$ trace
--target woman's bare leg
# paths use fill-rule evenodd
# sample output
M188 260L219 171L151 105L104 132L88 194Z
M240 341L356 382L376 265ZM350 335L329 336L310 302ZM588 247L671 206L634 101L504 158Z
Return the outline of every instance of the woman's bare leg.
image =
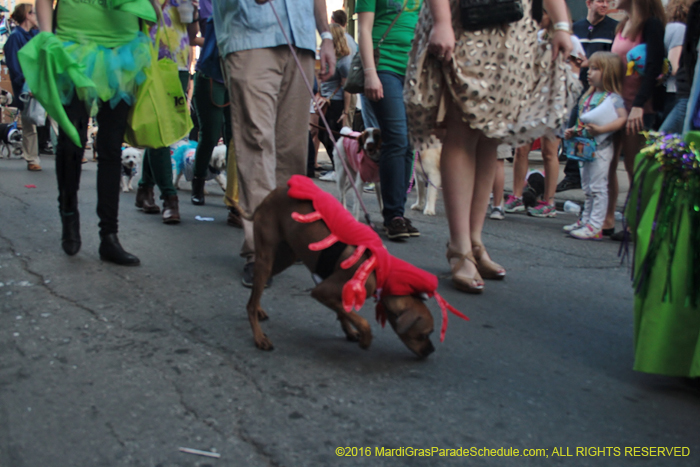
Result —
M525 184L525 180L528 170L528 160L531 144L527 144L516 149L514 157L513 174L513 196L520 198L522 195Z
M554 200L559 172L559 161L557 155L560 142L560 138L549 139L544 137L541 139L542 147L542 156L544 164L545 174L545 178L544 199L549 205L554 206Z
M505 178L504 167L504 160L499 158L496 162L496 166L493 186L492 190L493 196L492 203L493 207L501 207L503 204L503 198Z
M462 254L472 251L471 238L472 229L471 224L475 182L476 152L481 132L474 130L462 121L459 111L450 105L445 119L447 126L441 154L441 171L443 195L450 236L450 245L453 250ZM452 272L469 277L473 277L477 271L475 265L469 261L464 261L461 270ZM490 193L493 172L489 178L483 177ZM482 226L483 217L486 213L482 212Z

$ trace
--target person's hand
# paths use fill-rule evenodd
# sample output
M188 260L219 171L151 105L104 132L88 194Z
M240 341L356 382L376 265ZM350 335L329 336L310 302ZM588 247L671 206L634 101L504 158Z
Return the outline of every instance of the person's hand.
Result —
M564 134L564 138L566 139L570 139L574 136L574 132L575 132L574 128L569 128L565 130Z
M365 84L364 95L372 101L377 101L383 98L383 87L381 82L377 74L376 70L365 70Z
M602 132L599 125L594 124L590 123L585 126L587 130L592 136L596 136L601 134Z
M556 59L559 53L562 53L564 57L568 57L573 49L573 47L570 36L569 32L560 30L555 31L551 41L552 47L552 59Z
M320 64L319 79L324 82L335 74L336 58L332 40L324 39L321 44L320 55Z
M428 52L436 56L438 60L444 63L448 63L452 60L452 56L455 45L455 38L454 31L451 24L440 25L436 24L432 28L429 37Z
M626 132L628 135L635 134L641 132L644 128L643 120L644 112L642 108L638 107L633 107L630 112L628 118L626 126Z

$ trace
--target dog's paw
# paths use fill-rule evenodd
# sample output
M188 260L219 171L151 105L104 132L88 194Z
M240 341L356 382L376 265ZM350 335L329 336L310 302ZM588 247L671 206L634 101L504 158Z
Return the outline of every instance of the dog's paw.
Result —
M427 216L434 216L436 215L435 208L433 207L431 208L429 207L427 205L423 211L423 214Z
M419 202L415 202L410 208L412 210L416 210L420 211L424 209L424 205Z
M274 348L271 342L264 333L259 337L255 338L255 344L257 348L262 350L269 351L274 349Z

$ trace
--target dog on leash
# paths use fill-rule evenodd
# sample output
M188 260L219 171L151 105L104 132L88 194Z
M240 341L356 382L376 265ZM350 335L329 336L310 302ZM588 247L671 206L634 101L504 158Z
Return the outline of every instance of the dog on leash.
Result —
M140 168L143 154L143 150L127 146L122 148L121 161L122 167L121 186L122 192L128 192L133 191L132 182L140 173Z
M375 191L380 209L383 209L379 179L379 163L382 142L380 129L368 127L362 133L354 132L348 127L343 127L340 132L342 136L338 139L334 154L334 163L337 176L337 183L342 206L347 209L347 192L352 189L353 183L357 188L357 192L361 194L363 183L371 182L375 183ZM355 199L352 212L355 218L359 219L359 201ZM341 159L347 163L348 172L346 172Z
M187 142L180 141L171 147L171 160L173 168L173 178L175 188L179 190L179 183L183 175L187 181L191 182L194 176L194 165L197 143L193 141ZM214 179L224 192L226 189L226 177L227 149L225 145L221 144L214 147L207 172L206 181Z
M427 143L417 151L414 166L416 176L415 181L417 193L417 200L411 207L412 210L422 211L425 216L434 216L438 192L441 186L440 161L442 146L438 139L433 135Z
M437 278L389 254L378 235L370 227L355 220L332 195L321 190L307 177L295 175L288 182L289 189L281 187L271 192L251 215L240 210L243 218L253 221L256 253L252 291L246 307L256 347L263 350L273 350L272 342L262 331L259 321L269 319L260 305L261 296L270 277L281 272L299 260L310 270L317 285L311 292L311 296L335 312L347 339L358 342L361 348L368 349L372 340L371 329L367 321L354 311L360 309L369 295L377 299L377 318L383 323L388 320L403 343L421 359L434 351L430 338L433 328L433 318L421 296L435 296L443 312L442 340L446 326L446 308L466 320L466 317L452 308L437 293Z
M8 159L14 156L22 156L23 151L22 146L22 131L17 126L17 122L7 124L5 123L0 124L0 155L6 155Z

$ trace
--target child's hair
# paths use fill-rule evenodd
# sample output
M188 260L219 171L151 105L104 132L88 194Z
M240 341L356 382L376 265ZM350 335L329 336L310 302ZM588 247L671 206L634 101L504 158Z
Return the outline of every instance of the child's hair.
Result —
M624 75L623 70L624 66L622 61L617 54L610 52L604 52L600 51L594 53L589 59L589 67L594 66L601 70L602 78L602 86L605 91L620 94ZM596 91L592 85L584 95L587 96Z

